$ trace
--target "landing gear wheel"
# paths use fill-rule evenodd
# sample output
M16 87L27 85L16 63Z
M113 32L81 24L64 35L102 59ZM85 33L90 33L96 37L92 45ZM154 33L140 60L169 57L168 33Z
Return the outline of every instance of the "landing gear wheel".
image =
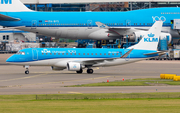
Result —
M29 71L27 70L26 69L25 74L29 74Z
M79 74L83 73L83 72L82 68L80 71L75 71Z
M88 69L87 72L89 74L93 74L93 69Z

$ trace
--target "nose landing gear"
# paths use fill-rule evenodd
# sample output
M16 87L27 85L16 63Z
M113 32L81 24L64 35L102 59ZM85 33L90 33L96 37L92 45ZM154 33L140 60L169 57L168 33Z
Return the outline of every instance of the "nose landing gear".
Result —
M29 74L29 70L27 70L26 69L25 74Z
M29 66L25 65L27 66L24 66L26 70L25 73L25 74L29 74Z

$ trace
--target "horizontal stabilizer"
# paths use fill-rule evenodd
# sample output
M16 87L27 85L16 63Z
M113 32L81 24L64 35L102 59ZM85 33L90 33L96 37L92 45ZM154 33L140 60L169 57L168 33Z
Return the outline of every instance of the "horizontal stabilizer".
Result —
M166 54L167 51L157 51L159 52L148 53L143 55L153 55L157 54L161 55Z
M0 21L20 21L20 19L19 18L15 18L8 16L0 14Z

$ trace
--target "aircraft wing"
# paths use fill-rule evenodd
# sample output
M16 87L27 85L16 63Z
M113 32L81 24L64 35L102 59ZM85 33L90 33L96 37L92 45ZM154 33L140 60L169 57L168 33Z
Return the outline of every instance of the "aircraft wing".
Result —
M100 63L103 63L105 61L112 61L116 59L120 59L125 58L130 54L133 49L130 50L120 57L108 58L97 59L91 60L85 60L79 61L75 61L73 62L78 62L84 65L92 65Z
M9 27L1 28L0 31L13 29L24 28L26 26L19 26L17 27Z
M8 16L1 14L0 15L0 21L20 21L21 19Z
M96 24L99 28L104 29L108 29L107 33L111 34L109 35L113 34L114 36L114 34L119 35L129 35L133 33L133 32L138 30L139 29L135 29L130 27L116 27L118 28L114 27L110 27L105 24L100 22L96 22Z

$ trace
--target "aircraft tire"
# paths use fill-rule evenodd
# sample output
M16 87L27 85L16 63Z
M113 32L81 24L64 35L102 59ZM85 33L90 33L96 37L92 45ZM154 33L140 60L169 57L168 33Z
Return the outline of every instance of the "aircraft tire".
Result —
M83 73L83 72L82 68L80 71L75 71L79 74Z
M93 74L93 69L88 69L87 72L89 74Z
M26 72L25 70L25 74L29 74L29 73L28 69Z

